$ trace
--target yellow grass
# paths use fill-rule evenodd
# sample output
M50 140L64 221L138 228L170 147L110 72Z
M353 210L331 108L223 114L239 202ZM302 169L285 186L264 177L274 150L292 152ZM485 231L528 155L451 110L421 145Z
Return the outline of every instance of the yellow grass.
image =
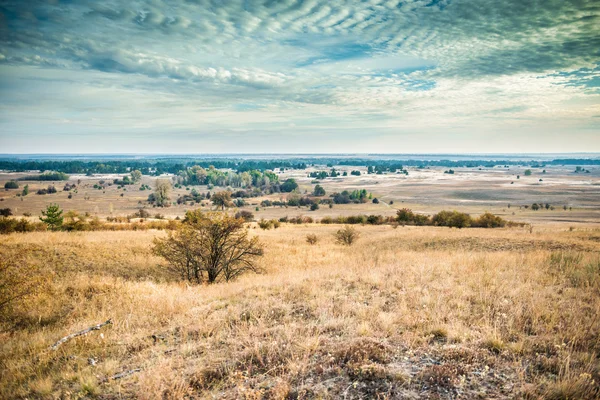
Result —
M362 236L352 247L335 244L333 234L340 226L284 225L276 230L251 229L265 244L266 252L260 263L266 272L261 275L247 275L235 282L196 287L178 281L150 251L152 238L166 233L157 231L11 234L0 238L0 251L5 260L25 253L30 263L53 273L50 288L29 299L3 323L0 339L0 398L69 398L103 396L110 398L298 398L399 398L411 396L451 398L514 398L593 398L598 396L600 333L600 231L547 226L532 233L524 229L456 229L421 227L357 226ZM110 319L114 324L68 342L53 351L48 348L63 336ZM141 369L119 380L109 379L117 373ZM313 246L306 242L306 234L317 234L318 242Z

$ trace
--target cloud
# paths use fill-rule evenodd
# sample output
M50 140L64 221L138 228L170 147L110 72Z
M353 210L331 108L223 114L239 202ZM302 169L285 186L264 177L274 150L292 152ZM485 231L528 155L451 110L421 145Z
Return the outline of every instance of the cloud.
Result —
M491 120L532 129L542 121L558 121L574 129L584 129L590 117L599 113L598 66L600 62L600 6L595 0L369 0L365 1L273 0L175 0L171 2L110 0L104 1L54 2L34 1L4 1L0 7L0 69L5 82L15 77L8 95L21 99L17 88L43 76L52 76L54 89L89 94L89 108L94 110L94 104L121 104L119 96L168 99L164 104L150 103L132 112L129 121L139 118L168 130L169 123L179 126L183 123L164 117L156 123L156 113L165 112L191 122L184 129L209 129L215 132L228 131L241 122L238 113L253 117L252 125L255 129L276 130L279 123L289 135L301 134L304 120L311 120L311 128L340 133L343 129L416 130L436 129L452 123L465 129L487 128ZM48 120L73 120L65 110L79 107L76 100L59 108L45 102L35 110ZM16 106L4 97L0 102L0 117L18 127ZM198 120L196 115L219 108L219 118ZM76 119L74 125L83 130L88 125ZM114 125L114 129L126 131L127 127ZM42 101L31 94L30 102Z

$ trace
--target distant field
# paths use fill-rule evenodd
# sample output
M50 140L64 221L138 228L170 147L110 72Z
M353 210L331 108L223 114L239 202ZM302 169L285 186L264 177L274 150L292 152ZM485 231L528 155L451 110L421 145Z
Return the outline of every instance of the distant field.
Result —
M539 223L597 224L600 220L600 167L589 167L590 173L573 173L574 167L551 166L532 170L532 176L524 176L524 168L512 166L508 168L455 168L455 175L443 174L447 168L433 167L424 169L408 168L410 175L388 173L380 175L372 174L367 175L365 167L338 167L339 172L359 169L364 175L332 178L327 178L319 182L329 194L345 190L366 189L381 201L380 205L370 203L346 205L322 206L318 211L310 211L306 208L258 207L263 199L275 200L286 199L287 194L275 194L263 197L247 199L248 205L242 208L254 213L256 218L279 218L285 216L309 215L317 219L326 216L365 214L393 215L397 209L406 207L418 212L432 214L443 209L453 209L474 214L480 214L486 211L517 221ZM132 214L141 207L149 207L145 203L151 191L139 191L140 184L146 184L154 188L156 177L144 176L140 183L118 190L115 185L100 191L92 187L101 180L110 181L122 175L83 176L72 175L69 183L80 183L72 199L68 199L68 193L61 190L66 182L20 182L21 188L0 192L0 208L10 207L15 215L30 213L36 217L48 203L57 203L64 209L85 212L102 217ZM288 170L279 174L280 182L291 176L298 181L301 193L310 193L314 188L313 179L306 176L310 171L329 170L324 166L305 170ZM149 211L173 218L184 215L186 210L200 206L184 204ZM518 207L534 203L551 204L556 209L535 211ZM21 177L27 174L0 173L0 188L9 180ZM59 191L55 194L35 195L38 189L46 187L53 183ZM183 188L172 190L171 201L189 192ZM24 198L16 197L26 183L30 185L30 194ZM201 192L209 192L207 186L189 186ZM205 200L205 209L211 209L211 204ZM214 187L211 192L222 190L226 188ZM563 211L563 206L571 207L571 210Z

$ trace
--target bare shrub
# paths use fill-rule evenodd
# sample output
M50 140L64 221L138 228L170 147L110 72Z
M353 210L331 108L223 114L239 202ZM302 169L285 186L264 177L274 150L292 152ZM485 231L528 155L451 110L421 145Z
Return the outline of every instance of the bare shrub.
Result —
M358 239L360 235L356 229L350 226L345 226L344 228L337 231L334 235L337 243L349 246L353 244Z
M194 283L201 283L206 282L210 284L220 281L229 281L249 271L259 272L259 268L255 263L255 258L264 254L257 237L249 238L243 219L233 217L225 213L205 213L197 210L187 212L184 222L180 227L163 239L155 238L154 243L154 253L165 258L173 270L180 274L181 278Z
M308 234L306 237L306 239L307 243L311 245L315 245L318 241L318 236L317 238L316 234Z

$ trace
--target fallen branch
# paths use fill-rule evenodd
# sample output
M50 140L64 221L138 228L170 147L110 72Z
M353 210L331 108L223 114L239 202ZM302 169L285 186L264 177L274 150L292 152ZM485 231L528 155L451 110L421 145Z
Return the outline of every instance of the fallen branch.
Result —
M57 350L58 347L62 344L76 337L80 336L85 335L90 332L95 330L99 330L103 327L107 325L112 324L112 320L110 318L109 320L91 327L87 328L83 330L69 335L64 337L59 340L53 345L51 347L52 350Z
M140 368L136 368L131 370L125 371L121 373L116 374L109 378L109 380L117 380L126 377L142 370Z

